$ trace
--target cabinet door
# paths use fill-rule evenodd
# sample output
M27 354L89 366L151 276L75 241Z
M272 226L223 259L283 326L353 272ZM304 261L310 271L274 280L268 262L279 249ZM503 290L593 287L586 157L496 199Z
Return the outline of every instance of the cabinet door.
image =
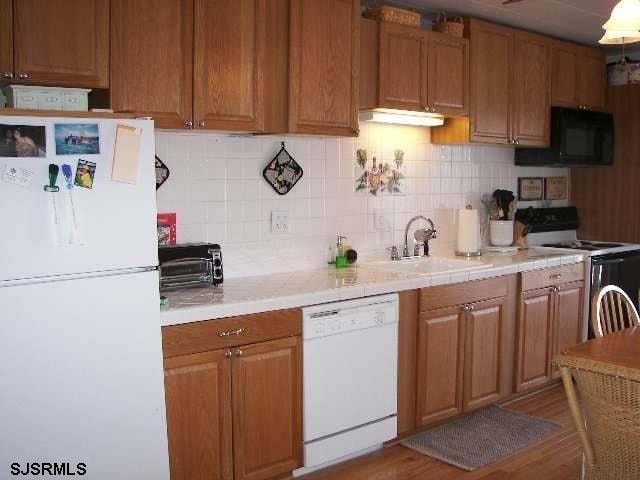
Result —
M424 312L420 314L418 330L417 361L417 386L416 423L418 427L427 425L462 413L463 392L464 332L464 313L461 307L452 307Z
M225 356L225 351L217 351L165 359L165 392L171 480L192 480L196 479L229 480L233 479L232 464L231 360Z
M569 284L561 285L555 296L555 311L554 334L553 356L554 356L581 342L582 338L583 320L583 306L584 282L576 282ZM560 373L558 369L554 367L553 372L553 378L560 378Z
M301 343L300 336L288 338L242 347L234 351L232 380L233 386L233 416L234 480L260 480L283 476L302 465L302 400Z
M578 49L575 45L554 40L552 50L552 105L574 108L578 107L578 87L577 83L578 77L577 71L578 67Z
M596 110L604 110L606 101L606 63L604 54L592 48L585 48L579 47L580 52L578 68L578 96L579 104L589 109Z
M291 133L322 134L340 136L355 136L358 132L358 113L359 91L358 87L359 53L360 0L297 0L291 4L289 125Z
M62 0L52 1L32 0L14 0L14 13L15 77L20 83L42 85L99 88L108 88L109 82L109 0Z
M4 85L12 80L14 74L13 63L13 0L0 0L0 85Z
M467 39L459 38L431 31L429 35L428 62L428 92L426 105L435 108L436 112L448 117L463 116L468 114L469 84L469 43Z
M471 92L470 115L470 141L477 142L507 144L510 140L511 83L514 34L512 29L474 20L470 24L470 78Z
M265 0L195 0L194 61L194 111L195 127L219 130L233 130L262 131L264 127L262 68L263 63Z
M549 38L521 31L516 31L515 38L513 105L513 130L512 137L520 146L534 146L541 147L548 146L550 137L551 55L551 42Z
M424 112L427 83L427 35L419 29L397 24L381 22L380 27L379 97L378 102L380 107Z
M499 401L501 390L501 366L506 359L502 359L502 337L504 321L506 299L503 297L492 300L471 305L465 319L464 390L464 411L468 412Z
M553 288L546 288L522 293L518 317L518 333L517 370L515 390L521 392L541 386L550 381L551 369L550 363L554 313L554 297Z
M157 128L185 128L192 119L193 29L193 0L111 0L112 21L111 26L111 107L117 112L134 112L140 115L153 117Z

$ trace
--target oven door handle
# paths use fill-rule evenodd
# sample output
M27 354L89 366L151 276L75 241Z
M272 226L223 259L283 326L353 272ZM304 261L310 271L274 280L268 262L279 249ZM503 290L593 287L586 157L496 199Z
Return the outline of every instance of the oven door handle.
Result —
M596 266L607 265L623 263L626 259L619 258L618 259L602 260L597 260L593 262L593 265Z

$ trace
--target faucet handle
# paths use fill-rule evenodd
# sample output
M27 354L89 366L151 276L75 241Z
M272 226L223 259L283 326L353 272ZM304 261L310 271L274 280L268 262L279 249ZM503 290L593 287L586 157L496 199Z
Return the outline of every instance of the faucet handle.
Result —
M386 250L391 252L391 260L398 260L398 250L396 246L394 245L392 246L387 248Z
M434 239L437 238L437 229L433 228L429 228L431 229L426 229L425 232L426 236L430 239Z
M343 244L343 240L346 240L348 237L345 235L338 234L337 237L337 246L342 246Z

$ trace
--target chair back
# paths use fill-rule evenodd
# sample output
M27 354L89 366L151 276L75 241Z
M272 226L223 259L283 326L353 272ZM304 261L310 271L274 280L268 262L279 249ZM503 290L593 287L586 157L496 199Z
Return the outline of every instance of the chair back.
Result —
M629 327L640 324L640 317L637 310L628 296L623 290L618 287L613 285L609 285L598 290L592 301L592 323L594 332L597 337L601 337Z

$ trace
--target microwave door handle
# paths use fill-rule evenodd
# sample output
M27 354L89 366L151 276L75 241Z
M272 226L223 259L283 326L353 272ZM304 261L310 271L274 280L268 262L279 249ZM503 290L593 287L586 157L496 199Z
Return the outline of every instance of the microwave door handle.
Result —
M602 163L603 159L603 134L601 128L596 128L593 141L594 142L593 148L594 156L593 160L597 160L597 164Z

